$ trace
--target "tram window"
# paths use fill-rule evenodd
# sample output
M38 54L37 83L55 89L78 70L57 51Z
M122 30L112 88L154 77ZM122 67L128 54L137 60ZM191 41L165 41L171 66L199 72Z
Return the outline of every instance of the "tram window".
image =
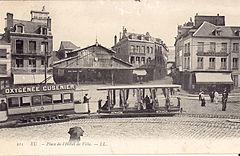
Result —
M8 101L9 107L19 107L19 98L17 97L11 97L13 98L8 98Z
M32 96L32 105L35 106L37 105L41 105L41 96L39 95L35 96Z
M65 93L64 96L64 103L71 102L73 101L72 98L73 100L72 95L71 93Z
M60 94L57 94L53 95L53 102L54 104L58 103L62 103L62 95Z
M31 100L31 98L26 96L24 97L20 97L20 106L30 106Z
M43 95L42 98L43 104L52 104L52 95Z

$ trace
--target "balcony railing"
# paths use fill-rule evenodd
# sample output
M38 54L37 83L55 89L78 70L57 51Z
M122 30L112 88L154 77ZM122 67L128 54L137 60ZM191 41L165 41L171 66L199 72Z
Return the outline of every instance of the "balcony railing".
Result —
M232 53L239 53L239 50L232 50Z
M27 56L25 55L30 56L45 56L45 52L25 52L21 53L13 51L12 55L13 54L14 55ZM47 56L51 56L51 53L49 52L48 51Z
M197 52L197 56L227 56L230 54L226 52L214 52L208 51L210 52Z
M12 67L12 72L16 74L16 73L20 74L21 73L45 73L45 68L37 67L39 68L29 67ZM47 72L49 73L52 68L47 68Z

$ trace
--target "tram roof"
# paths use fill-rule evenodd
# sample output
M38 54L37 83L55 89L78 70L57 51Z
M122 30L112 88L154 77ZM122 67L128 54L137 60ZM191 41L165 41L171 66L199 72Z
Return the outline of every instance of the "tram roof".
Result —
M117 86L110 86L98 88L97 90L113 90L128 89L144 89L159 88L180 88L181 86L182 85L177 85L168 84L164 85L133 85Z

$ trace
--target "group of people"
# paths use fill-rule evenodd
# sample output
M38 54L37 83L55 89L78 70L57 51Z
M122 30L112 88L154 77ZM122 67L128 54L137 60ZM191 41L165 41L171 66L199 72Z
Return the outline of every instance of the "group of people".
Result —
M228 98L228 93L227 89L224 89L223 93L222 94L222 111L226 111L227 100ZM211 91L209 94L210 99L211 103L215 102L217 104L219 100L219 93L216 91ZM200 91L199 96L199 100L201 104L202 107L206 106L206 102L204 92L202 91Z

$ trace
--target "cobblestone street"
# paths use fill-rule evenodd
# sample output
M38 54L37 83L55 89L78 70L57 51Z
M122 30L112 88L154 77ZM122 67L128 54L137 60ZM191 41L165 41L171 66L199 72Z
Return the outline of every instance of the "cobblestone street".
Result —
M68 135L67 133L69 128L75 126L79 126L83 128L85 132L83 137L85 140L92 139L115 139L128 138L134 139L138 138L171 139L232 139L240 139L240 123L235 123L229 122L225 119L211 118L171 117L150 117L146 118L116 118L94 119L80 119L62 123L58 123L46 125L33 126L11 129L1 129L0 132L3 140L9 140L18 138L20 140L36 140L34 139L43 140L57 140L59 139L68 140ZM21 132L25 132L24 134Z

